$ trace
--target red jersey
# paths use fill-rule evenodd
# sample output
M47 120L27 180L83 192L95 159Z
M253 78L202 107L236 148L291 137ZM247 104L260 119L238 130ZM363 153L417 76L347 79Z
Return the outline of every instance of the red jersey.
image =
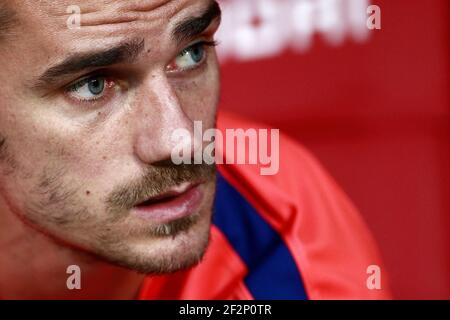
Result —
M279 172L274 175L261 175L259 165L219 165L219 171L210 244L201 263L191 269L163 276L147 276L141 288L139 299L390 299L390 293L386 285L386 276L377 248L362 218L346 196L312 156L296 142L281 134L279 144ZM218 119L218 130L240 128L244 129L261 127L225 113L220 113ZM377 266L383 271L380 289L370 289L367 284L368 277L367 268L373 265Z

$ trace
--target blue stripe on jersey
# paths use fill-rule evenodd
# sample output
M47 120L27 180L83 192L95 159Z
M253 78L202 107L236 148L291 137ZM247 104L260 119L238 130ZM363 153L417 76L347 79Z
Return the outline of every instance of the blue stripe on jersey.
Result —
M247 266L248 272L244 282L255 299L307 299L300 273L288 248L279 235L258 213L243 196L228 183L222 176L218 175L213 222L225 235L233 247Z

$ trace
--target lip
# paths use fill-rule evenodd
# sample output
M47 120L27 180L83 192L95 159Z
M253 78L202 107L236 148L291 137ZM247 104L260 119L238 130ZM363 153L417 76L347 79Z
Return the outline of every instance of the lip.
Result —
M150 220L156 223L165 223L188 216L197 211L202 201L204 195L203 188L203 184L199 183L198 184L186 183L173 188L170 190L137 205L132 208L131 213L146 220Z

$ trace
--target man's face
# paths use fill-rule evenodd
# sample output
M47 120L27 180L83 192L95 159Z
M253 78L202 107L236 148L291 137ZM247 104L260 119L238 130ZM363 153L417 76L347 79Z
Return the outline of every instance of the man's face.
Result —
M138 1L114 0L6 1L6 6L16 12L13 28L0 41L0 214L13 213L16 218L67 245L91 252L117 264L145 272L167 272L188 266L198 261L207 246L215 182L214 167L205 165L173 165L169 159L176 143L170 138L174 129L183 128L193 131L193 120L202 121L204 130L214 126L219 87L217 58L211 42L219 23L219 12L214 2L206 0L142 0ZM71 5L79 5L82 26L76 29L76 12Z

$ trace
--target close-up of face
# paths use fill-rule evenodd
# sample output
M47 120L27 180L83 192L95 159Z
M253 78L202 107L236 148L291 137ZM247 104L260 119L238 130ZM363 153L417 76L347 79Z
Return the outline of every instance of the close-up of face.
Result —
M171 152L177 142L172 140L172 133L178 128L187 129L193 136L184 142L194 146L194 121L202 121L204 131L214 127L219 96L219 70L214 45L214 35L220 23L220 10L216 2L208 0L156 0L124 1L110 0L56 1L8 0L0 2L5 22L0 28L0 61L2 67L0 93L0 213L3 226L8 222L9 238L19 237L19 226L26 226L65 246L90 253L114 264L146 273L169 272L195 264L200 260L208 244L215 185L215 168L211 165L174 165L171 160Z

